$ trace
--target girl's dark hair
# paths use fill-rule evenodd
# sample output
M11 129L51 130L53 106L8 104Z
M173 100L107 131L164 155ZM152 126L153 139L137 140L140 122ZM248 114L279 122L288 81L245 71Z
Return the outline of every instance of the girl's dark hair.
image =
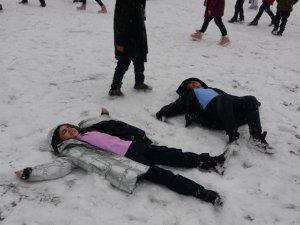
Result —
M59 134L59 131L60 127L65 125L69 127L74 128L80 132L81 134L81 129L77 126L71 124L65 123L67 124L62 124L57 126L53 133L51 141L51 145L54 151L54 154L59 154L58 147L59 144L63 142L64 141L60 138Z

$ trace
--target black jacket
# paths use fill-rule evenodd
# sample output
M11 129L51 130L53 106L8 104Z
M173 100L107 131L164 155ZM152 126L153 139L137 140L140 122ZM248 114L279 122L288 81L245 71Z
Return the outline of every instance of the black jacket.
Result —
M128 54L132 57L138 57L145 61L148 51L147 38L145 24L145 14L146 0L116 0L114 16L114 45L124 46L124 54ZM115 51L115 55L116 59L119 59L122 53Z
M133 126L121 121L110 120L106 120L95 124L87 128L82 129L81 132L93 131L93 130L119 137L123 140L129 140L133 141L146 143L151 144L152 142L146 135L145 131Z
M156 117L161 120L162 116L169 117L184 114L186 122L186 127L192 124L193 122L200 123L201 125L216 129L224 129L222 122L216 120L212 118L207 114L199 103L193 90L194 89L187 89L187 85L190 81L195 80L199 82L203 88L208 88L212 89L219 94L230 95L225 92L219 89L215 88L208 87L205 83L197 78L188 78L181 83L176 92L180 97L175 101L163 107L156 113ZM241 125L246 123L246 119L244 115L238 115L237 124ZM231 95L232 100L239 97Z

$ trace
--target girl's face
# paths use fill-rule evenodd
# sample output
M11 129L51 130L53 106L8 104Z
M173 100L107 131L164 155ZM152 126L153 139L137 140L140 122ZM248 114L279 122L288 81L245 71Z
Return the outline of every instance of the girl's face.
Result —
M77 129L68 125L62 125L59 129L59 136L62 141L64 141L70 139L77 139L77 138L79 135L79 133Z

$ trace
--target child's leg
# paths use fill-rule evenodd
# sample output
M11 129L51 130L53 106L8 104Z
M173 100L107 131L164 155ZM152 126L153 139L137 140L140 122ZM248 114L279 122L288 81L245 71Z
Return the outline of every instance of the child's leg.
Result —
M215 205L216 201L221 199L218 193L213 191L204 189L204 187L197 183L187 178L177 174L177 175L173 174L171 171L163 169L159 167L155 166L151 166L147 173L140 177L139 180L147 180L167 187L171 190L183 195L192 196L200 199L207 202L211 203Z
M270 17L272 22L273 22L274 19L274 15L270 8L270 5L266 5L265 10Z
M222 36L226 36L227 35L227 31L222 21L222 18L220 17L215 17L214 19L215 23L218 27L220 30L222 34Z
M213 18L214 17L205 17L204 20L203 24L200 30L199 31L199 32L204 33L205 33L206 30L210 22Z
M100 0L94 0L101 6L103 6L104 5L102 1Z
M282 12L281 16L282 14L280 28L279 32L281 35L284 31L286 27L286 24L290 15L290 12L288 11L282 11Z

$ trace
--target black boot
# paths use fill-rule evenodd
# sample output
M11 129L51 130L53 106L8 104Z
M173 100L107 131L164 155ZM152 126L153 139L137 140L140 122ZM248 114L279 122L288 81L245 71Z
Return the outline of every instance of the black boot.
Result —
M197 191L196 197L204 201L212 204L216 207L222 207L223 203L223 202L220 196L217 192L210 190L204 189L202 189Z
M237 21L237 17L233 16L228 22L231 23L236 23Z
M28 0L21 0L23 1L19 2L19 4L28 4Z
M40 0L41 5L39 6L43 7L47 7L46 6L45 0Z
M253 21L252 21L247 25L252 26L257 26L258 25L258 21L254 19Z
M4 10L3 9L1 3L0 6L0 11Z
M265 131L262 133L252 134L247 144L248 144L248 147L252 148L266 154L274 154L273 149L268 143L266 140L266 138L267 132Z

